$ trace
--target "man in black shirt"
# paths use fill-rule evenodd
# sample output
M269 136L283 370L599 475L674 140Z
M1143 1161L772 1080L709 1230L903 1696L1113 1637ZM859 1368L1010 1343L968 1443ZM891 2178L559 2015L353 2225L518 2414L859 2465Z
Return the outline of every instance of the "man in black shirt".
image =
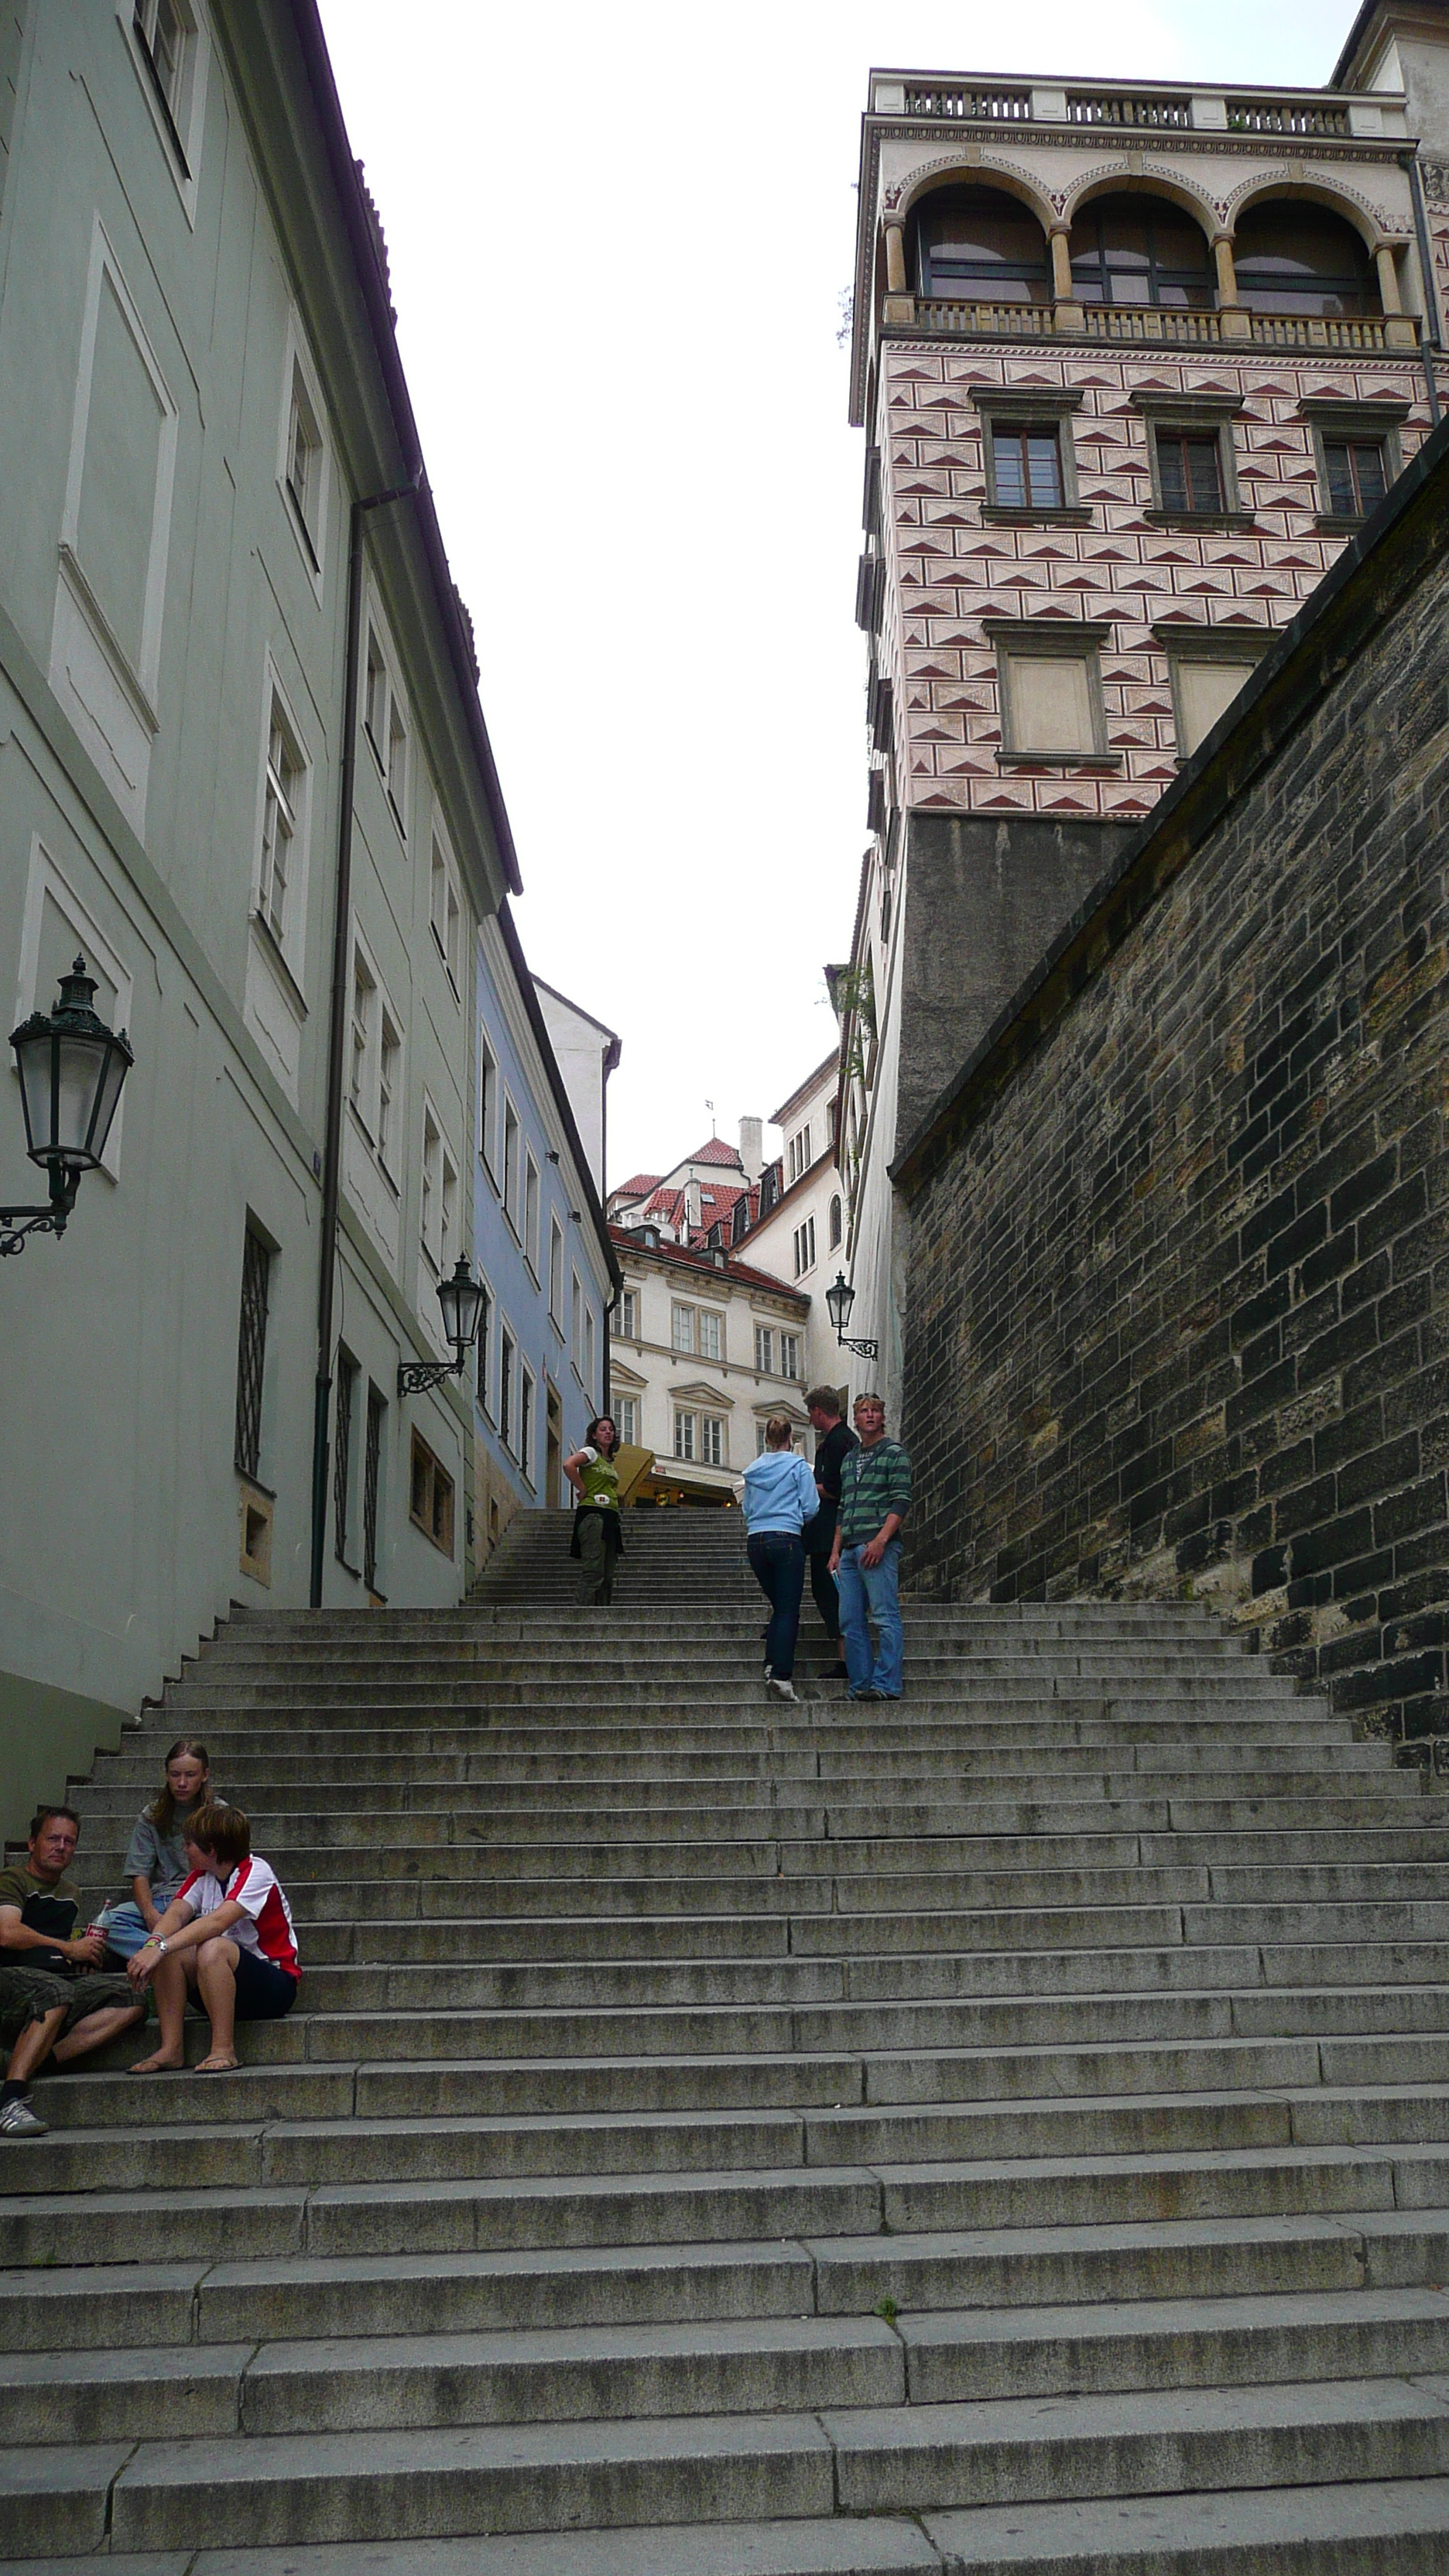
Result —
M835 1534L841 1490L841 1468L846 1455L858 1445L854 1431L842 1420L839 1394L831 1387L817 1387L806 1396L807 1415L818 1437L813 1470L821 1499L818 1514L805 1528L812 1593L830 1642L839 1648L840 1622L838 1590L829 1565ZM834 1680L847 1678L843 1659L823 1676Z
M27 1860L0 1871L0 2035L14 2042L0 2087L0 2137L40 2137L49 2125L32 2110L27 2098L30 2082L48 2056L58 2065L85 2054L143 2018L144 2007L132 1993L125 1977L102 1973L103 1932L77 1932L81 1893L66 1874L76 1849L80 1821L70 1807L41 1805L30 1825Z

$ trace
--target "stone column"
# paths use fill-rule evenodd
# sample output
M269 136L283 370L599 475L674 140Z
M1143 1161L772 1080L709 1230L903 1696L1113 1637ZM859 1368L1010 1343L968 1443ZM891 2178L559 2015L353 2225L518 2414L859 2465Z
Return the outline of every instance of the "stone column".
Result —
M1083 305L1075 298L1069 251L1069 225L1059 223L1053 225L1049 236L1054 304L1054 328L1064 332L1081 332L1084 327Z
M1215 236L1212 244L1216 270L1220 337L1226 339L1251 339L1251 317L1239 304L1231 237L1226 232Z
M890 215L885 219L886 293L883 306L883 320L886 325L912 324L915 317L914 300L907 285L903 223L898 216Z
M1386 241L1376 244L1374 254L1384 321L1385 346L1392 348L1414 348L1417 344L1417 327L1414 319L1403 311L1398 275L1396 249L1392 243Z

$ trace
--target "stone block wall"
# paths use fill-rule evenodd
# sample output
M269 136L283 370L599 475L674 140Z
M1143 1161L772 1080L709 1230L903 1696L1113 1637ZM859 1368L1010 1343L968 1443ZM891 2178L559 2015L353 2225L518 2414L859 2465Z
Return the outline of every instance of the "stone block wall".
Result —
M1449 429L1436 436L1134 842L1109 891L1065 933L1033 989L982 1046L896 1167L913 1219L904 1430L917 1462L914 1581L929 1594L1006 1599L1102 1594L1197 1595L1220 1604L1288 1671L1329 1686L1337 1706L1406 1744L1449 1730L1449 1162Z

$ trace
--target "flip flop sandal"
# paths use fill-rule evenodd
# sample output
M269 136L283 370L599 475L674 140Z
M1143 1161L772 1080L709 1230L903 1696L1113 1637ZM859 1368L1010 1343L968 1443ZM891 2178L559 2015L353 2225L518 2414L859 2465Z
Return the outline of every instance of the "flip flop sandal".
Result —
M234 2056L212 2056L200 2062L194 2070L198 2074L218 2074L222 2072L235 2071L239 2068L239 2060Z

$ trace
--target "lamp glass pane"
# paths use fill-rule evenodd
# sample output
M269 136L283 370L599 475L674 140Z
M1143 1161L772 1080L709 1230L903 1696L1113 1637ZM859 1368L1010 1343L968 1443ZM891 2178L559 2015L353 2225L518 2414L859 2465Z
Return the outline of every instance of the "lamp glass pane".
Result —
M96 1111L98 1084L105 1070L110 1047L93 1039L61 1034L56 1042L55 1125L52 1148L66 1163L78 1168L91 1168L99 1158L92 1146L93 1119Z
M50 1037L47 1029L16 1044L15 1053L21 1083L22 1105L27 1137L27 1155L37 1160L49 1142L51 1122L50 1095Z

